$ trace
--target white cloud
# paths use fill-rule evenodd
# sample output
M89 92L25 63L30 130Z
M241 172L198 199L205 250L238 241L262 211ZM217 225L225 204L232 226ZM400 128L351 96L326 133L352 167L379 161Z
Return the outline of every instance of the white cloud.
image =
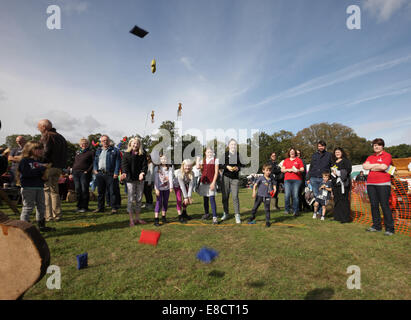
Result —
M398 11L407 3L407 0L365 0L364 7L365 10L370 12L373 16L377 17L378 21L381 22L387 21Z
M62 7L61 8L62 12L70 15L74 13L79 14L86 12L89 7L89 3L79 0L58 0L57 4Z

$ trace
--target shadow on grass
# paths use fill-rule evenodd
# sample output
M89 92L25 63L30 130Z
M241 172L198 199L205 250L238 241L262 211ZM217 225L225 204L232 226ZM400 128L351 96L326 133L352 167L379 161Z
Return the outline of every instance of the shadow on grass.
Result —
M333 289L329 287L325 288L317 288L313 290L308 292L305 297L304 300L327 300L331 299L334 294L334 289Z
M213 277L219 278L223 278L225 274L225 272L216 270L212 270L208 275L208 276Z
M266 284L262 281L253 281L255 282L251 282L247 283L248 286L254 288L261 288Z
M54 232L49 233L44 237L47 239L63 236L72 235L76 235L93 232L103 232L108 230L130 228L128 219L125 221L117 221L108 223L104 223L95 225L91 225L87 227L65 227L63 226L59 228Z

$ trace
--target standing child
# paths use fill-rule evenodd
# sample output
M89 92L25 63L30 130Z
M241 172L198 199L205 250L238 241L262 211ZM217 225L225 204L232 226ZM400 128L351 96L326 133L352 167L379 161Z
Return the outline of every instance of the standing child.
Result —
M39 161L43 154L43 147L39 142L31 141L24 146L22 153L22 158L18 167L18 171L20 176L22 200L23 206L20 220L29 222L32 211L36 206L36 218L40 231L44 232L53 231L56 229L52 228L45 227L45 205L44 182L42 178L47 168L47 164L41 163Z
M175 172L174 184L174 188L176 196L178 218L181 223L186 223L186 220L190 220L192 219L187 213L187 206L193 203L192 199L192 195L194 184L193 162L189 159L187 159L182 162L181 168Z
M254 221L256 213L262 202L264 205L266 216L266 227L271 227L270 218L270 207L271 195L274 195L276 192L276 182L271 174L272 168L272 164L264 164L262 169L263 173L263 176L259 177L254 185L253 190L253 197L255 200L254 206L252 210L252 216L247 220L250 222Z
M154 169L154 175L156 198L155 215L155 219L154 226L160 226L159 221L159 213L162 209L162 222L167 224L166 214L168 207L168 202L170 193L173 189L173 171L171 165L167 164L168 161L166 156L164 154L160 159L161 164Z
M322 213L321 220L325 220L326 206L331 197L332 187L332 183L330 179L330 173L326 172L322 173L322 175L323 180L319 188L319 193L316 198L314 205L314 210L313 219L316 219L317 217L319 207L320 205L322 209Z
M198 192L203 198L205 214L204 213L203 219L206 220L209 218L209 201L211 204L212 211L213 217L213 223L214 225L218 224L217 217L215 197L216 195L216 182L218 177L219 171L219 162L217 158L215 158L213 150L209 146L206 150L205 158L203 159L202 164L197 165L201 171L200 185L198 191Z

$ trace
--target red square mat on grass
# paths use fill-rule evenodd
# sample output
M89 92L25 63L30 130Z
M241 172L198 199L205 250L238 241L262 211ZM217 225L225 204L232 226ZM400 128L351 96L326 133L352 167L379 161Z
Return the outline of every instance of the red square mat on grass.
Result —
M161 233L156 231L147 230L143 230L142 229L140 238L139 243L148 244L156 246L158 243Z

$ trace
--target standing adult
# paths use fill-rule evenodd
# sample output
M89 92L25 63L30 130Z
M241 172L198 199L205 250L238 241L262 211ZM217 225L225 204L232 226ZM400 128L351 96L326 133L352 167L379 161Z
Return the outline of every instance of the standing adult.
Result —
M147 154L147 172L145 176L144 189L144 195L146 200L145 207L147 209L153 209L153 195L152 195L154 183L154 165L149 154Z
M390 236L394 234L394 222L389 204L389 200L391 193L391 176L389 173L385 172L392 163L392 158L390 154L384 151L385 141L380 138L372 140L374 154L368 157L363 165L364 170L369 170L367 181L367 192L370 200L373 225L366 231L373 232L381 231L381 217L379 207L381 205L384 217L384 222L386 231L385 235Z
M232 196L235 214L236 223L241 225L239 197L239 174L240 168L244 166L241 164L240 157L239 153L237 149L237 143L235 139L231 139L228 144L228 149L225 153L225 158L223 163L219 165L222 170L223 168L222 181L222 202L224 211L223 215L221 219L223 221L228 219L229 211L229 204L228 204L230 192L232 193Z
M302 153L300 150L296 149L296 155L299 159L300 158L303 163L304 170L302 173L302 182L299 189L299 205L300 211L307 210L309 211L311 209L309 205L307 203L305 199L305 193L304 193L306 177L306 173L307 171L305 162L302 157Z
M129 214L130 224L130 228L136 224L147 224L144 220L140 219L141 205L144 188L145 175L147 174L147 156L142 147L141 139L137 138L133 138L129 140L127 151L123 154L122 163L122 171L121 180L125 180L127 184L127 191L128 199L127 210ZM134 213L136 215L136 219L132 218Z
M58 181L63 169L67 166L67 144L66 139L53 128L51 121L46 119L44 119L39 121L37 127L41 134L41 138L40 142L44 145L44 157L43 162L47 163L51 166L48 171L48 178L44 185L45 196L46 214L46 221L54 220L57 221L61 220L62 215L61 212L61 203L58 185Z
M89 143L87 139L81 138L79 143L80 147L75 156L72 171L72 177L74 182L77 199L77 212L83 213L89 210L88 206L89 204L89 190L93 166L94 153L89 147Z
M20 136L16 137L16 142L18 146L18 147L12 149L8 158L9 162L10 160L12 164L11 166L11 170L10 170L13 176L12 178L11 185L13 187L20 184L19 182L19 178L17 174L17 171L18 165L22 157L21 157L24 146L26 143L26 141L24 137L20 135Z
M321 139L317 144L317 151L312 156L310 166L306 176L306 180L307 184L311 184L315 197L319 196L319 188L322 183L322 172L330 172L330 170L332 159L332 155L326 149L326 143Z
M269 163L270 163L272 167L272 171L273 181L275 181L276 191L274 196L275 202L275 207L277 210L281 210L280 209L278 205L278 197L279 189L278 185L282 174L281 169L281 168L278 164L277 159L276 152L272 152L270 156L270 158Z
M106 191L108 191L110 195L111 211L112 214L116 214L119 208L118 202L113 186L115 180L118 181L118 177L121 164L120 152L110 144L110 138L106 135L102 135L100 139L101 147L96 152L93 167L93 171L96 176L96 180L98 191L98 208L93 212L104 212L105 208L105 199Z
M351 186L351 179L350 177L352 169L352 164L348 159L343 149L339 147L334 149L333 156L333 160L331 170L332 187L334 198L334 220L338 221L342 223L346 223L350 221L350 204L349 197Z
M304 170L304 166L302 160L296 156L296 151L294 148L290 148L287 154L289 156L283 162L281 170L284 174L285 210L285 214L291 214L291 213L295 216L299 216L299 199L298 194L300 186L302 182L302 173ZM291 209L290 201L290 197L292 197L292 203L293 209Z

